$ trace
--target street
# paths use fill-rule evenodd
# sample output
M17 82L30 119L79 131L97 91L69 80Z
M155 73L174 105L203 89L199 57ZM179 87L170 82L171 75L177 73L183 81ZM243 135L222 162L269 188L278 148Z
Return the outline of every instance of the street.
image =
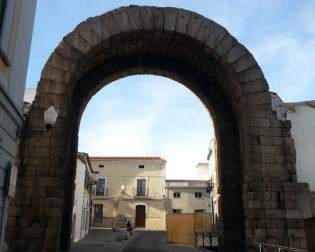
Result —
M116 241L115 238L116 233L114 233L110 230L100 229L95 230L91 230L89 234L82 240L74 244L74 245L70 252L102 252L106 251L111 252L173 252L195 252L206 251L200 249L189 246L185 246L173 245L167 244L165 238L165 232L159 231L135 231L135 235L130 236L128 240L120 241Z

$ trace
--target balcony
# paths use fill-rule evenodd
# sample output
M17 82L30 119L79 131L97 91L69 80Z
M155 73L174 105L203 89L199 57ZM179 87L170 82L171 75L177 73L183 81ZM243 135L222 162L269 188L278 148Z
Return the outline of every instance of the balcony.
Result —
M96 187L93 188L93 194L91 195L98 197L108 197L109 194L108 189L107 187L103 189L105 190L103 191L98 191L97 192Z
M133 188L133 197L138 198L147 198L149 196L149 192L148 188L143 188L145 189L141 188L140 189L138 188Z

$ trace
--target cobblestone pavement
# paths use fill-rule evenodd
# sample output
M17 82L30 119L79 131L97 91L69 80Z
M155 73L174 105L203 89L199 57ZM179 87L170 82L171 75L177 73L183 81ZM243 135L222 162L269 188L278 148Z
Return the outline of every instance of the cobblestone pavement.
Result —
M135 234L133 236L129 236L129 240L119 241L115 240L117 233L112 232L111 230L103 229L96 229L91 231L83 240L76 243L74 245L70 252L147 252L201 252L202 250L193 247L172 245L166 244L165 237L165 232L155 231L135 231Z

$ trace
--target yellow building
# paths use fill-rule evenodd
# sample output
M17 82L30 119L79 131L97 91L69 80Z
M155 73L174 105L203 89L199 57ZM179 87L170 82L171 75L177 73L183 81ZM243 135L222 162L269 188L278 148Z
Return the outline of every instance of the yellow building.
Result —
M90 157L93 170L97 172L95 177L96 183L94 190L93 203L92 226L97 227L125 227L128 220L130 220L133 226L137 228L142 228L154 230L164 230L166 226L164 201L165 195L165 163L167 162L159 157Z

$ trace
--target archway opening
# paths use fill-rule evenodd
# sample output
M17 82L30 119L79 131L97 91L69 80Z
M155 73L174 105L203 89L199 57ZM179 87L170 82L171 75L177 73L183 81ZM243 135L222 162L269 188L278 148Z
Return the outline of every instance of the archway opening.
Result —
M203 210L207 217L209 226L211 219L210 193L207 189L210 174L207 159L209 143L212 135L212 123L209 113L198 98L188 89L179 83L163 77L148 75L137 75L128 77L115 81L98 92L91 100L82 116L79 135L79 151L89 154L96 181L100 182L95 187L95 196L93 196L92 205L91 227L96 228L124 227L127 219L136 227L145 226L146 230L167 230L166 214L170 214L177 210L184 214L192 214L196 210ZM141 214L137 215L137 205L147 205L147 211ZM176 191L182 191L181 197L175 199L172 194ZM93 216L93 207L98 214ZM174 186L177 182L182 184L178 187ZM75 209L81 206L76 204ZM78 167L76 177L78 176Z
M115 37L110 41L114 51L117 50L118 54L114 56L101 51L88 57L83 65L85 67L80 78L76 82L72 97L71 104L66 112L69 116L66 131L69 136L70 154L74 159L76 151L78 128L82 114L92 96L109 83L122 77L139 74L151 74L167 77L183 84L199 98L210 113L214 123L214 129L218 145L218 153L219 181L222 198L221 202L223 230L224 243L235 248L243 246L244 238L244 223L242 200L242 185L243 181L240 158L239 123L234 105L231 100L239 91L232 88L227 75L213 58L213 62L205 57L205 52L201 44L179 34L175 35L164 32L155 40L148 39L141 34L132 33L129 41L126 37ZM73 168L70 168L68 173L66 181L73 180ZM64 209L69 208L69 198L65 197ZM165 51L160 51L160 44L167 44ZM64 214L64 223L72 218ZM124 48L132 49L127 54L123 54ZM147 32L149 38L155 35ZM62 230L66 233L67 229L65 225ZM225 85L230 85L229 89L224 89ZM64 232L61 237L68 237ZM139 52L139 43L142 47ZM228 97L226 92L230 93ZM72 165L66 167L73 167Z
M188 180L200 178L192 168L200 161L206 161L207 152L213 129L210 112L204 103L188 89L180 84L167 78L158 77L153 75L137 75L117 80L96 93L96 97L91 100L92 105L86 107L87 112L84 112L80 122L85 131L80 137L79 145L79 149L90 154L90 156L98 156L91 162L94 167L94 162L109 160L109 157L102 160L102 156L136 156L139 155L139 148L130 149L128 146L140 145L145 143L139 139L133 139L128 137L128 133L134 134L132 127L128 129L128 119L126 119L126 115L114 107L115 105L123 107L130 106L141 106L142 110L135 111L132 118L133 128L135 120L139 120L137 126L137 130L145 130L141 125L146 124L147 121L152 124L158 124L157 120L168 120L169 124L173 119L178 126L177 132L173 131L173 135L177 134L181 141L177 140L175 147L170 143L168 149L174 149L171 153L167 153L157 148L163 140L157 141L152 136L150 139L151 148L140 148L142 155L144 150L145 156L156 156L157 154L170 163L166 165L166 179L171 181L176 180ZM104 196L106 194L106 200L96 199L93 206L90 211L94 215L91 219L92 225L108 227L112 225L119 226L116 220L118 216L112 222L112 217L106 217L106 215L115 214L121 208L119 217L124 216L124 211L128 213L133 207L122 203L128 198L126 183L130 186L126 180L126 170L123 170L122 181L118 182L117 177L115 179L115 185L112 185L111 179L104 169L98 169L96 164L96 173L102 173L95 176L104 181ZM137 213L137 208L139 204L134 203L135 217L131 219L135 226L139 226L144 225L146 214L140 214L140 209ZM174 105L178 107L178 111L173 111L173 114L174 118L170 118L172 112L167 115L168 119L158 116L157 112L154 106L159 106L159 110L163 113L163 109L171 110L170 106ZM116 199L112 194L113 188L123 186L119 184L122 183L125 191L124 200L120 199L120 203L112 201L121 197L116 195ZM221 224L222 229L218 231L223 235L224 226L220 215L221 210L211 214L216 214L216 225ZM199 121L205 124L205 120L199 120L198 122L198 117L204 118L205 116L209 118L206 123L208 127L206 135L204 128L197 125ZM187 141L182 140L186 137L189 139L189 135L203 137L205 141L192 142L193 137ZM176 122L176 116L174 116L175 112L180 113L187 113L186 118L177 118L182 120ZM243 215L237 216L238 222L238 229L242 230ZM64 221L70 222L66 216L69 216L71 210L64 208ZM170 125L160 123L161 130L165 132ZM134 103L129 97L144 99L142 102ZM107 99L108 103L93 103L94 99L99 100ZM104 122L104 117L110 117L113 116L117 118L112 121L108 120ZM163 191L163 197L170 198L170 192ZM96 217L100 219L93 223L95 212L101 212ZM164 142L171 141L169 135L164 135ZM164 225L150 227L153 229L164 229ZM175 175L170 168L176 168L173 166L177 166L176 172L181 175ZM166 211L178 210L176 206L172 210L165 204ZM189 103L192 107L192 111L190 115L188 109L189 105L183 103ZM186 128L185 135L179 131L181 127ZM180 148L180 143L184 146L191 145L189 149ZM242 181L241 177L234 177L233 181ZM182 100L180 100L180 93L176 97L175 92L182 92ZM132 114L132 110L125 108L127 114ZM208 172L203 179L208 180L210 175ZM145 181L149 186L148 177L143 177ZM61 237L69 237L69 234L63 233ZM118 89L118 85L124 85L127 87ZM189 125L190 120L196 121L195 124ZM107 95L101 94L107 91L112 95ZM136 196L133 191L128 193L132 196ZM199 109L193 109L197 102ZM114 172L109 165L109 173ZM216 187L219 196L220 186ZM166 99L176 101L172 104ZM234 209L232 218L236 218ZM209 205L210 207L210 194L208 196ZM217 208L223 204L218 202ZM190 208L195 209L192 202ZM120 91L115 92L114 86ZM133 93L138 93L138 96L133 96ZM124 140L122 141L119 135L123 136ZM179 164L179 158L184 159ZM67 228L73 230L73 220L72 222L72 228ZM151 131L151 134L158 133ZM218 170L221 177L221 170ZM117 98L122 99L117 102ZM84 145L84 141L89 142ZM116 159L112 159L111 164ZM121 168L125 165L121 163ZM161 223L166 221L161 219ZM64 226L63 230L68 230ZM100 166L104 167L103 162ZM217 146L211 146L217 149ZM136 175L131 173L132 177ZM202 147L197 145L203 144ZM211 212L215 209L212 207ZM188 157L189 153L192 157ZM119 172L115 175L119 176ZM111 186L108 186L110 181ZM120 133L114 134L118 131ZM161 185L154 185L159 187ZM176 98L179 100L177 103ZM118 204L118 206L112 207Z

